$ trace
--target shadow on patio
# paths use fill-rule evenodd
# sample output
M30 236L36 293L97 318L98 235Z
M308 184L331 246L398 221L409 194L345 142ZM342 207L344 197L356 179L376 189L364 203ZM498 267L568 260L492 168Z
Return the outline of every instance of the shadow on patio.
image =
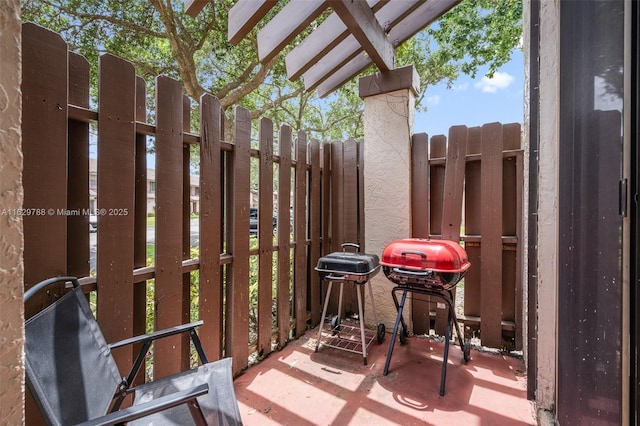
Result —
M515 425L536 424L533 404L526 399L526 379L523 360L517 358L472 350L469 364L463 365L461 352L458 346L450 346L445 397L439 397L439 390L443 344L428 338L412 336L403 347L396 343L388 375L382 376L390 334L381 345L374 343L369 347L368 365L363 365L361 355L323 347L315 354L316 332L310 329L304 336L287 344L285 348L247 370L235 380L235 388L244 425L284 424L289 425L411 425L415 424L454 425Z

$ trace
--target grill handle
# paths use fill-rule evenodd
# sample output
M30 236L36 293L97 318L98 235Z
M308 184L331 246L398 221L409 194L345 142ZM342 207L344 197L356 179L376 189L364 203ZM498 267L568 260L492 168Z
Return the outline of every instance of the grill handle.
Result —
M345 275L326 275L322 277L323 280L332 281L346 281L347 276Z
M344 276L346 275L327 275L323 277L325 280L340 281L344 281L346 277Z
M432 275L432 271L414 271L405 269L397 268L393 268L393 272L401 274L410 275L421 277L426 277Z
M355 243L342 243L341 246L344 252L347 246L348 247L355 248L358 253L360 250L360 245Z
M419 256L423 259L427 259L427 255L423 252L415 250L404 250L401 252L401 256L406 258L408 254L409 255L414 255Z

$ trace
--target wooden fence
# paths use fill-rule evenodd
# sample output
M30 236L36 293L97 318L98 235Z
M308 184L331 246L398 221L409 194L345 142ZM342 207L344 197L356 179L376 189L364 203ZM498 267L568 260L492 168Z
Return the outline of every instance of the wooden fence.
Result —
M496 348L522 349L522 287L521 276L522 254L521 230L523 182L523 151L521 147L520 124L489 123L479 127L454 126L450 129L448 140L444 135L434 136L429 140L425 134L414 135L412 147L412 222L413 236L423 238L439 238L463 242L472 266L459 286L463 291L463 314L458 318L480 337L483 345ZM439 334L443 334L447 312L436 302L414 301L414 332L423 333L434 327Z
M210 360L233 355L235 374L247 366L250 352L268 355L273 345L280 346L319 322L321 299L319 277L313 268L322 254L333 250L332 241L363 241L360 223L361 202L358 177L360 144L353 142L320 143L283 125L275 136L272 122L263 117L254 131L248 110L236 107L233 143L225 141L222 110L216 98L205 94L199 101L200 129L191 132L191 105L178 82L162 75L156 79L153 125L148 120L145 84L129 62L108 54L100 57L97 112L89 108L89 65L84 58L70 52L59 35L32 24L23 25L23 110L25 274L26 289L48 276L77 275L87 292L96 291L97 318L108 341L114 341L147 331L147 316L154 315L153 327L159 329L187 322L192 315L205 321L200 334ZM97 131L97 169L98 217L96 275L90 274L89 191L89 152L92 125ZM189 362L189 343L180 337L155 345L154 376L160 377L184 368ZM155 245L153 262L147 265L147 138L155 137L156 186ZM191 146L198 148L200 200L198 257L191 257L189 195ZM259 170L259 236L250 238L251 168ZM28 314L51 302L63 289L46 294L28 308ZM120 349L114 354L120 365L131 364L134 350ZM257 323L250 331L248 310L257 309ZM250 307L250 281L258 283L256 299ZM272 218L277 211L277 236L272 233ZM199 286L192 292L190 283L197 272ZM258 133L258 147L251 146L254 133ZM191 306L195 293L199 295L195 308Z
M147 331L147 316L152 315L157 329L188 322L192 315L206 322L199 333L210 359L233 355L235 374L247 366L250 353L266 354L319 323L322 298L318 274L312 269L321 255L337 250L344 241L364 244L362 166L362 144L354 141L321 143L283 126L275 134L272 122L265 118L253 123L247 110L236 107L232 144L223 135L223 112L217 99L206 93L199 101L199 130L191 130L191 104L178 82L162 75L156 79L153 124L148 117L146 86L129 62L108 54L100 57L97 111L90 109L89 63L70 51L59 35L32 24L23 24L23 67L24 239L25 289L50 276L77 275L88 293L96 291L97 318L108 341L114 341ZM520 229L522 182L522 158L518 125L489 124L480 128L452 127L448 143L439 135L428 142L426 135L415 135L413 142L413 236L462 239L474 265L464 280L464 320L467 325L480 327L483 344L500 347L503 331L519 336L520 294ZM96 276L89 271L89 150L93 129L97 129L98 218ZM178 337L154 347L154 376L159 377L176 372L189 364L189 343ZM155 137L156 189L155 255L152 264L147 265L147 138ZM198 150L200 199L198 257L191 257L189 195L191 146ZM253 167L258 169L259 236L251 240L249 214ZM432 307L415 305L416 330L430 328ZM27 315L45 305L64 289L42 295L27 310ZM132 349L119 349L114 354L120 366L132 363ZM258 321L250 330L249 313L255 307ZM353 294L346 302L347 311L356 311ZM277 234L272 231L272 213L277 211ZM250 281L257 282L257 295L250 294ZM197 274L199 286L192 292L191 280ZM192 307L195 291L200 296ZM257 147L251 144L257 133Z

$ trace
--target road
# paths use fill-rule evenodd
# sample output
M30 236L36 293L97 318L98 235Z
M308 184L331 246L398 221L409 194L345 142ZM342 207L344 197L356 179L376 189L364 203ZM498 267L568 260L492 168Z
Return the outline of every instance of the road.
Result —
M91 270L96 271L97 240L97 235L100 231L96 232L90 233L90 266ZM190 239L192 247L197 247L199 243L199 219L192 219L190 222ZM155 240L155 227L147 227L147 244L154 244Z

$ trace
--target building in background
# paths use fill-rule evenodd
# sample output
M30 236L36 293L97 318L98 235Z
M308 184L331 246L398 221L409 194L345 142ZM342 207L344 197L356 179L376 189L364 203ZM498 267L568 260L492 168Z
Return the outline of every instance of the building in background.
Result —
M97 207L97 200L98 199L97 186L98 179L97 172L97 158L89 158L89 206L91 214L95 214ZM147 169L147 215L152 213L155 214L156 184L156 173L155 169ZM200 198L199 177L192 175L190 178L190 214L198 214L200 210Z

